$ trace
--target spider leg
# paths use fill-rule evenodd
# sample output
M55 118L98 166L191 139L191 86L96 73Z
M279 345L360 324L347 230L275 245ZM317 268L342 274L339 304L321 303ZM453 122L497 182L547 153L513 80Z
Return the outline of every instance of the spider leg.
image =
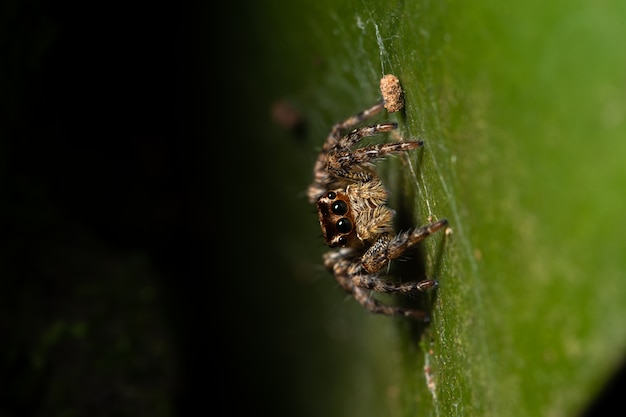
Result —
M390 123L381 123L374 125L357 128L354 129L338 140L338 144L340 148L346 149L351 147L357 143L363 138L373 136L377 134L391 131L397 129L398 125L394 122Z
M387 265L391 260L399 258L407 249L419 243L429 236L447 225L448 221L445 219L440 220L415 229L411 232L407 232L401 233L393 237L387 234L381 235L378 239L368 250L363 256L362 261L364 269L371 273L379 271Z
M315 181L308 188L309 201L313 203L326 191L333 182L343 179L365 182L371 180L371 170L367 167L359 167L352 169L355 165L379 158L389 153L396 153L406 151L422 145L422 142L402 142L379 145L373 145L358 149L352 153L348 147L365 137L392 130L397 128L397 123L384 123L355 129L338 141L333 140L332 147L326 147L331 142L327 141L314 166Z
M356 149L352 152L345 152L329 161L327 170L338 177L364 182L370 180L369 171L366 169L353 169L354 166L363 165L390 154L405 152L419 147L423 145L423 141L409 141L383 144L375 144Z
M386 281L375 275L369 275L365 274L352 276L351 281L357 287L377 292L390 294L399 293L413 293L417 291L423 292L427 290L438 286L438 282L433 279L428 279L420 281L403 283Z
M308 193L309 201L313 204L323 194L336 179L327 172L326 168L332 151L337 148L341 148L340 142L346 131L353 128L359 124L381 112L384 108L384 101L379 101L374 105L356 115L352 116L341 122L334 125L323 146L314 165L314 172L315 180L309 187ZM397 124L379 124L379 132L387 131L395 129ZM372 132L371 127L369 131L365 128L361 137L352 135L352 139L358 140L369 132ZM357 133L360 130L356 129Z
M417 320L428 321L429 317L425 311L399 306L386 305L371 297L371 294L366 290L355 286L352 293L356 300L364 307L372 313L383 314L393 316L401 316Z
M432 234L448 225L447 219L443 219L433 222L415 229L409 233L401 233L394 237L389 244L387 252L387 257L391 260L399 257L410 247L419 243Z
M326 149L330 149L342 137L344 132L358 125L379 113L384 109L384 101L381 100L369 108L353 116L349 117L345 120L334 125L331 130L324 147Z
M371 296L371 291L394 293L400 292L404 293L416 291L422 291L434 287L438 284L433 280L427 280L416 283L399 284L391 283L386 283L375 277L371 277L364 273L359 261L355 262L350 258L352 254L350 248L345 248L340 251L332 252L325 255L324 260L325 266L332 271L341 287L347 292L352 294L357 301L364 307L373 313L407 317L419 320L428 320L428 315L423 311L400 306L392 306L383 304Z

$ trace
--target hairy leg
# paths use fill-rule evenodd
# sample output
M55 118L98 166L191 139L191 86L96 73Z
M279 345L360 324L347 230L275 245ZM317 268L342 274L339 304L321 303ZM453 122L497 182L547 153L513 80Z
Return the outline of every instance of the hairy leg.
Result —
M341 122L334 125L323 146L314 165L314 181L309 187L308 192L309 202L314 203L327 190L331 188L331 184L337 181L337 178L326 170L332 150L345 146L339 142L344 138L345 132L377 114L381 112L384 108L384 103L380 101L368 109L365 110L356 115L352 116ZM397 124L380 124L380 131L388 131L396 128Z
M327 162L327 170L337 177L358 181L365 182L371 179L369 170L366 164L382 158L388 154L406 152L424 145L422 141L408 141L404 142L381 144L376 144L359 148L351 152L347 151L343 153L333 155ZM353 167L363 165L366 168L360 169L356 169Z
M372 297L371 291L385 293L407 293L426 290L437 286L437 282L433 280L426 280L415 283L408 283L404 284L387 282L383 281L376 277L364 274L359 262L345 258L346 254L350 254L349 250L330 252L324 258L325 266L332 271L337 281L346 292L351 293L362 306L373 313L407 317L418 320L427 320L428 316L426 312L402 306L392 306L384 304Z
M355 115L349 117L343 121L338 123L333 126L325 144L325 149L329 142L336 142L343 136L345 132L351 129L381 112L384 108L384 102L381 100L369 108ZM330 144L329 148L333 146Z
M448 223L447 219L443 219L415 229L411 232L407 232L401 233L393 237L387 234L381 235L378 240L374 243L362 257L362 263L365 270L370 273L378 272L386 266L391 260L396 259L403 255L407 249L419 243L429 236L447 225Z
M366 290L355 286L353 293L354 297L360 304L372 313L383 314L393 316L399 316L406 317L417 320L428 321L429 317L425 311L399 306L392 306L383 304L371 297L371 294Z

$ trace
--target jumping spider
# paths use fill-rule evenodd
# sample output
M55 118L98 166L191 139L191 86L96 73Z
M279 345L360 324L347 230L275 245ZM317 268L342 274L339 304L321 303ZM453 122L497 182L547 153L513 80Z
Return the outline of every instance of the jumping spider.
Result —
M394 212L387 205L388 192L382 183L374 167L374 162L389 154L405 152L422 146L423 141L405 141L381 144L374 144L351 150L352 146L358 143L362 138L397 129L397 123L385 123L356 128L356 126L382 111L385 102L381 101L372 107L333 126L314 165L314 182L309 186L308 195L310 202L317 205L319 220L325 242L333 249L324 255L324 266L332 272L343 289L354 296L358 302L371 312L408 317L422 320L428 318L425 312L405 307L385 305L371 297L370 291L382 293L409 293L426 290L438 286L437 281L430 279L414 282L401 283L388 280L381 274L391 261L403 255L407 249L417 244L433 233L447 225L447 220L443 219L406 232L396 233L392 227Z

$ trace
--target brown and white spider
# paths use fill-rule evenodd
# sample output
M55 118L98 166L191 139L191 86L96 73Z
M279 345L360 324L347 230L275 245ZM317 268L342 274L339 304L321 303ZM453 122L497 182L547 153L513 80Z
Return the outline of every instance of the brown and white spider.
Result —
M359 303L372 312L421 319L427 319L425 311L399 306L385 305L371 296L372 291L382 293L410 293L427 290L438 285L434 279L403 283L391 281L382 274L391 261L400 257L410 248L447 225L447 220L443 219L409 231L396 233L393 228L394 212L387 205L388 192L382 183L375 169L374 162L390 154L405 152L423 146L423 141L405 141L381 144L373 144L355 149L350 149L363 138L397 129L397 123L385 123L356 128L356 126L382 111L385 102L381 101L372 107L333 126L314 165L314 181L309 187L308 194L310 202L316 204L323 236L327 244L334 249L326 253L323 258L325 267L332 271L343 289L354 296Z

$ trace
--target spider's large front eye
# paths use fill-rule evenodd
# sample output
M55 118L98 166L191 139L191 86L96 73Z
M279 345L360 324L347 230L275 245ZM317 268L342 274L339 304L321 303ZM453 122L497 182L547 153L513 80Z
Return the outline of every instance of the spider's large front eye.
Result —
M346 214L348 210L348 206L345 201L341 200L337 200L332 204L331 209L333 213L338 215L342 215Z
M342 218L337 221L336 225L337 231L343 234L345 234L349 233L352 229L352 223L349 219L345 218Z

